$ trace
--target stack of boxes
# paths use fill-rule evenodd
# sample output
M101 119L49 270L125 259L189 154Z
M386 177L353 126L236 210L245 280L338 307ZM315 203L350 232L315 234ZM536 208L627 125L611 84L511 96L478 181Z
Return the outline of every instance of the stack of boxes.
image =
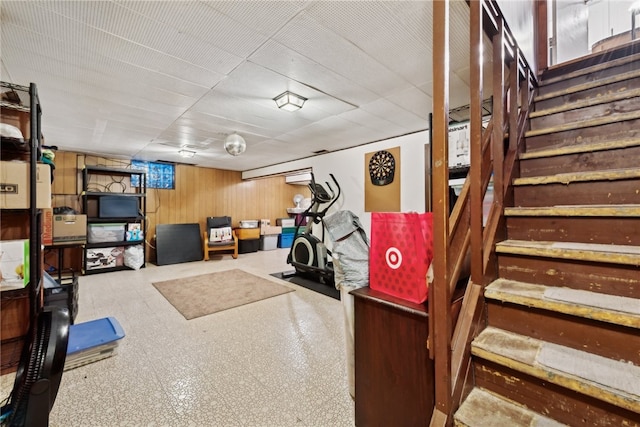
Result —
M278 238L278 248L290 248L293 242L295 236L296 228L295 223L295 219L291 218L278 218L276 221L277 225L282 227L282 231Z
M282 227L278 226L271 226L270 219L260 219L260 250L272 250L277 248L278 237L282 230Z

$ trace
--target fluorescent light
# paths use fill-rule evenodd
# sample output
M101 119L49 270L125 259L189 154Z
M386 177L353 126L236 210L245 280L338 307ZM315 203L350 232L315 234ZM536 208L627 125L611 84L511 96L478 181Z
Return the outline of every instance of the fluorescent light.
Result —
M273 99L278 107L279 108L288 111L295 111L301 108L304 104L307 99L301 96L288 91L286 91Z
M185 157L190 158L195 156L196 153L197 152L184 149L179 150L179 154L183 157Z

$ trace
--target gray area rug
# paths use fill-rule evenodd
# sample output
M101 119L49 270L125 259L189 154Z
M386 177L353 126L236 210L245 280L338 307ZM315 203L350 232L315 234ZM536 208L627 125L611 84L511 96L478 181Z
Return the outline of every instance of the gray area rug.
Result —
M251 274L239 269L225 271L153 283L154 287L188 320L269 298L293 291L295 290L270 280Z

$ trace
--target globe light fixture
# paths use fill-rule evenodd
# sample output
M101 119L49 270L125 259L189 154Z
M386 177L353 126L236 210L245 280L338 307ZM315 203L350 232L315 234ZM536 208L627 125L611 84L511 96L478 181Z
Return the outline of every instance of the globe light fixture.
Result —
M243 137L237 134L238 133L234 133L229 135L225 138L224 147L227 152L228 153L234 156L237 156L243 153L246 149L246 142Z

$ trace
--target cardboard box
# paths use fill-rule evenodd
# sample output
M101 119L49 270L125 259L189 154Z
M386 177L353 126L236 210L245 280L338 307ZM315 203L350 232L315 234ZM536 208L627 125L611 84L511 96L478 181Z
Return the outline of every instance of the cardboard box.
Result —
M24 288L29 282L29 240L8 240L6 241L0 241L0 289L4 290Z
M47 208L42 210L42 245L49 246L53 244L53 208Z
M87 227L87 219L86 215L71 214L53 215L53 244L80 243L86 243Z
M268 225L261 227L261 235L277 235L282 233L282 227L280 226L273 226Z
M30 166L28 162L14 161L0 161L0 208L7 209L26 209L30 207L30 184L29 176ZM36 164L36 176L37 208L51 208L51 170L49 165L43 164Z

